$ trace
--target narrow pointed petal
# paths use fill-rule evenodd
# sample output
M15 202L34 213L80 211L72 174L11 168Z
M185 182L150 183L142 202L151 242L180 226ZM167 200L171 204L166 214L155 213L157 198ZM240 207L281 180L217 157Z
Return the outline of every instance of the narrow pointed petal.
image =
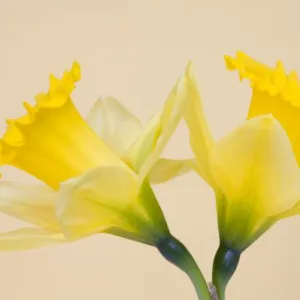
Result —
M142 126L138 118L131 113L118 101L112 97L107 97L96 101L96 102L91 109L86 120L87 122L97 135L102 138L107 145L119 155L122 155L127 148L134 142L138 135L142 127Z
M163 151L183 116L187 104L186 91L186 77L184 75L176 84L168 97L160 114L154 116L138 138L136 142L129 153L129 159L135 169L139 174L140 181L143 181L148 175L152 168L158 160Z
M43 229L35 228L23 228L17 230L1 233L0 234L0 251L13 251L28 250L36 248L48 246L64 242L65 241L64 237L62 233L48 231Z
M196 159L181 159L177 160L161 158L157 162L153 167L149 174L149 182L153 184L158 184L166 182L191 171L191 170L195 170L197 163Z
M198 172L206 182L216 189L212 176L209 164L209 156L212 149L214 145L214 141L209 128L205 115L202 101L197 85L196 79L193 73L191 63L187 69L186 73L187 79L187 93L188 103L187 108L185 112L184 118L186 122L189 129L190 139L190 143L193 151L197 159L198 163Z
M24 221L44 228L57 230L59 228L59 224L55 214L54 203L57 193L49 187L40 185L28 185L19 183L7 182L0 182L0 211L6 214Z

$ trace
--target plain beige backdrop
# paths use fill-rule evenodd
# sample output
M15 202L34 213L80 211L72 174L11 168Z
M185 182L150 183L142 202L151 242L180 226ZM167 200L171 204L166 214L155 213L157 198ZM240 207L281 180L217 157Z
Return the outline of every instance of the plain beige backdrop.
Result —
M254 0L250 1L234 0L73 0L0 0L0 108L1 132L4 128L4 118L19 116L22 111L21 101L33 99L35 94L47 88L49 72L60 74L76 59L82 64L83 76L74 95L74 102L85 116L93 101L102 95L113 95L144 120L160 108L176 79L183 71L188 60L193 59L209 122L216 138L223 136L245 118L250 95L249 85L239 83L237 75L226 71L224 67L223 54L233 54L239 49L269 64L274 64L277 59L282 59L288 69L300 70L300 20L299 15L300 5L298 0ZM0 298L7 300L69 300L110 300L197 299L194 290L185 275L162 259L155 249L110 236L99 235L71 244L25 252L0 253ZM300 260L300 216L280 223L264 236L244 254L238 270L228 289L228 300L278 300L299 298ZM210 279L212 259L218 243L214 197L210 188L195 174L189 174L164 185L154 187L173 233L183 241L194 255L208 280ZM181 124L165 152L170 157L187 157L191 155L185 126ZM3 168L5 177L27 181L33 179L9 168ZM21 224L1 215L1 231Z

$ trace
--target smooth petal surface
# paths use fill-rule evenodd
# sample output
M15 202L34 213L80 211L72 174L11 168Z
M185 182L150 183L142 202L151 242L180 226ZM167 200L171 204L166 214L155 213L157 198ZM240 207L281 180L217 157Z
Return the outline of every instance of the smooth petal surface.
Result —
M20 229L3 233L0 233L0 251L9 251L28 250L41 247L52 245L64 242L64 237L62 233L53 232L42 229L36 228L24 228Z
M193 73L191 64L187 69L186 75L187 79L187 95L188 103L187 108L185 112L184 118L186 122L189 129L190 137L190 143L193 151L197 159L198 163L198 172L206 182L216 189L212 176L209 164L209 156L211 151L214 146L214 141L208 126L205 115L204 111L201 97L198 89L196 79Z
M130 165L131 165L136 172L140 172L140 171L150 155L154 150L161 133L160 114L152 116L149 121L142 129L137 137L135 141L127 150L125 154L123 159Z
M97 134L98 136L102 138L107 145L119 155L122 155L127 148L134 142L138 135L141 130L142 126L138 118L131 113L118 101L112 97L107 97L97 101L93 106L90 111L86 120L91 127Z
M131 151L130 161L131 161L135 169L139 174L140 181L143 181L158 160L169 140L174 132L182 117L186 108L187 101L186 94L186 76L182 76L180 80L176 84L168 97L160 114L153 117L149 124L138 138Z
M241 79L247 79L250 81L252 89L252 97L249 110L248 117L249 118L270 113L279 121L289 137L299 165L300 165L300 82L295 71L288 73L287 74L281 61L278 61L275 67L269 67L253 59L244 53L242 52L237 52L236 57L225 56L226 65L229 70L238 70Z
M59 224L55 214L54 203L57 193L47 186L37 185L28 185L19 183L7 182L0 182L0 211L6 214L32 224L51 230L59 230Z
M124 168L112 167L101 167L90 170L77 179L63 184L60 189L56 204L57 214L61 224L62 229L66 236L73 238L79 237L93 233L103 231L113 227L127 226L124 213L127 207L135 203L139 192L139 185L136 175L128 168L124 164Z
M215 181L222 192L227 202L230 211L230 206L241 209L239 211L246 211L248 216L254 215L258 215L266 217L275 215L283 212L294 206L300 200L300 174L296 160L288 137L278 122L271 116L260 116L247 121L223 139L217 143L211 155L211 167ZM227 215L227 220L234 217ZM239 209L235 212L238 213Z
M149 178L149 182L153 184L158 184L166 182L176 177L180 176L189 172L196 169L197 163L196 159L181 159L177 160L173 159L169 159L161 158L156 163L151 170L148 177Z

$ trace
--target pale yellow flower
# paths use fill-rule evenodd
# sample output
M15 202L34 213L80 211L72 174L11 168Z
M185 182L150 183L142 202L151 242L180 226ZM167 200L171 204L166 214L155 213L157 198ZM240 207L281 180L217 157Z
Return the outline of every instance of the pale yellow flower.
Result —
M11 250L31 248L61 242L71 241L97 232L106 232L149 244L154 244L169 233L165 219L149 184L149 180L158 183L188 171L192 165L190 160L176 161L159 158L181 118L186 105L185 89L186 81L185 75L176 83L160 113L151 120L145 127L141 126L140 121L113 98L106 98L98 101L92 109L86 122L80 115L71 101L70 95L81 76L79 64L74 62L71 71L65 72L61 80L50 75L50 87L48 92L36 96L36 105L24 104L28 114L17 119L7 121L7 129L0 142L0 164L13 166L34 176L47 185L28 185L12 182L0 181L0 211L9 215L27 222L34 226L0 234L0 250Z
M297 162L299 141L296 137L298 133L296 118L299 109L294 103L298 103L300 84L295 82L295 76L285 75L280 64L276 72L262 65L255 62L241 54L235 59L227 58L227 65L232 69L238 68L242 77L251 78L253 90L253 98L249 114L250 118L226 136L218 141L213 138L206 120L195 78L190 71L187 77L187 86L189 102L185 117L190 133L191 146L197 158L197 166L199 175L212 187L216 195L219 229L221 242L225 247L238 251L242 251L252 243L264 232L280 219L299 211L298 206L300 198L300 172ZM295 122L293 127L291 122Z

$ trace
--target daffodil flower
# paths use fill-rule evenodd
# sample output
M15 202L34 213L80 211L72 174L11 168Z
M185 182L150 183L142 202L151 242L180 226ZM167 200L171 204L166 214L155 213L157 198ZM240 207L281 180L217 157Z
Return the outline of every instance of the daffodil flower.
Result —
M220 247L217 252L214 263L213 283L217 286L220 300L225 299L225 288L228 281L234 272L240 259L240 254L268 229L280 219L299 213L300 199L299 143L300 132L294 124L298 118L300 103L300 85L294 73L286 75L283 70L282 64L278 62L277 69L272 69L254 61L242 53L238 53L237 58L226 57L227 67L231 69L239 69L241 78L247 78L251 80L253 91L253 96L248 119L226 136L217 141L213 138L206 120L195 78L191 72L187 79L189 104L185 115L185 119L190 131L190 144L197 158L198 173L213 189L216 196L218 220L220 239Z
M80 115L71 101L70 95L81 75L79 64L74 62L71 71L65 72L61 80L50 75L50 87L48 93L42 93L35 97L36 105L32 106L25 101L24 105L28 114L17 119L7 121L7 129L0 143L0 165L10 165L29 173L45 183L45 185L26 185L19 183L0 181L0 211L33 224L39 227L18 230L0 235L0 249L15 249L33 247L53 242L77 239L96 232L106 231L152 244L168 231L167 225L149 184L148 175L154 182L163 182L187 170L185 163L165 159L159 160L160 155L180 120L186 102L184 95L184 76L175 86L161 111L145 127L114 98L107 98L97 101L91 110L86 122Z
M193 282L199 297L204 300L210 299L209 292L201 273L192 257L187 250L170 232L162 211L150 186L150 182L161 183L190 170L193 165L193 160L177 160L160 159L161 154L183 115L187 104L186 91L186 74L177 82L166 101L161 112L153 117L147 125L143 127L138 119L129 112L117 101L110 97L97 101L90 112L86 121L81 117L72 102L70 95L81 76L79 64L75 62L70 71L65 72L60 80L51 75L49 92L40 94L35 98L36 102L35 106L24 103L27 114L17 119L7 121L7 129L0 142L0 164L13 166L34 176L45 184L26 185L21 183L0 181L0 211L14 217L32 224L34 226L0 234L0 250L18 250L77 240L89 235L104 232L147 244L155 246L165 258L188 274Z
M226 66L230 70L239 70L240 80L247 79L250 81L252 89L252 97L247 118L250 122L258 118L266 118L266 115L275 122L282 139L277 141L276 144L272 145L272 149L276 156L271 157L274 162L270 163L269 169L259 168L269 180L260 188L265 189L265 195L259 210L269 217L270 223L273 224L281 219L300 214L299 182L300 146L300 132L297 125L300 113L300 82L295 71L287 73L281 61L277 62L276 67L272 68L256 61L242 52L237 52L235 59L225 55ZM264 168L267 165L261 163Z

